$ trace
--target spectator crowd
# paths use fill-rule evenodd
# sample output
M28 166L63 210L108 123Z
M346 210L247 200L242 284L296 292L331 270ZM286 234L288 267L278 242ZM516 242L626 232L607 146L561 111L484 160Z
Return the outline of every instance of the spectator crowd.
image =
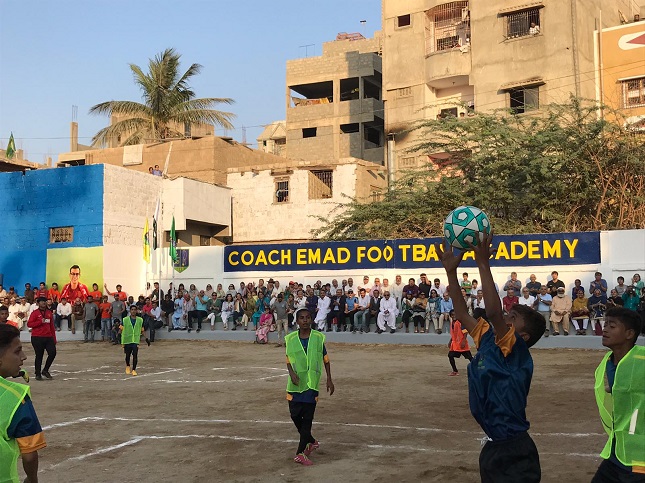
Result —
M236 285L230 284L225 291L221 283L198 288L192 283L187 289L182 282L175 287L171 283L165 293L156 281L146 294L135 297L125 293L119 284L112 293L105 284L102 291L95 282L91 291L80 283L73 290L68 283L61 292L55 282L48 288L43 281L34 289L28 282L20 296L12 286L6 291L0 284L0 322L7 322L22 330L33 311L37 309L37 299L43 297L54 315L56 331L66 329L75 332L78 327L82 327L85 342L93 342L98 331L102 341L119 342L119 327L130 306L136 305L143 317L146 330L150 330L150 340L154 341L155 331L165 327L169 330L201 331L204 324L214 331L216 322L221 320L224 330L255 330L257 342L266 343L268 331L277 331L279 345L293 326L293 313L299 308L306 308L311 313L315 328L321 331L394 333L398 330L417 333L443 333L454 319L453 304L446 287L439 278L429 280L423 272L418 279L409 278L406 284L398 274L393 283L386 279L363 277L362 283L355 285L353 278L309 285L291 281L284 285L272 278ZM500 290L496 283L504 311L508 312L515 304L526 305L543 314L548 323L545 336L569 335L573 329L576 335L601 334L604 311L613 306L623 306L638 313L645 320L645 286L639 274L635 274L627 285L621 275L612 289L598 271L586 289L578 279L569 291L556 270L546 283L540 283L532 273L524 284L513 271ZM462 295L471 314L475 317L487 317L482 289L476 280L470 280L468 273L463 273L460 283Z

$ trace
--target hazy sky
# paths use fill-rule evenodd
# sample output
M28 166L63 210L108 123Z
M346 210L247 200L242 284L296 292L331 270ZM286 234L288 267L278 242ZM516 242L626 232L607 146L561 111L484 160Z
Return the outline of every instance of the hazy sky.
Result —
M263 124L285 118L285 74L286 60L321 54L322 42L333 40L338 32L360 32L369 38L381 26L380 0L277 0L272 2L253 0L168 1L164 0L0 0L0 145L4 150L12 130L18 147L22 148L30 161L43 162L46 156L69 151L69 124L72 119L72 105L78 106L79 142L89 144L92 136L110 120L106 117L88 115L90 106L109 100L141 100L139 89L134 85L128 64L133 63L145 68L149 58L172 46L182 55L182 72L192 63L203 64L202 73L193 80L192 87L198 97L232 97L237 103L221 108L236 113L235 130L226 133L238 140L242 139L242 126L246 126L247 141L254 146Z

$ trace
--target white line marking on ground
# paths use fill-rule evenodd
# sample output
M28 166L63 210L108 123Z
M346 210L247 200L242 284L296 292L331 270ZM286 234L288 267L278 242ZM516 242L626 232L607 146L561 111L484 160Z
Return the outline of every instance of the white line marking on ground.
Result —
M285 368L264 367L256 366L258 367L250 366L235 366L231 367L220 367L212 368L212 370L220 370L241 369L247 369L268 370L275 370L284 372L288 372L289 371Z
M137 418L115 417L86 417L72 421L57 423L50 426L52 428L68 426L79 423L101 421L139 422L196 423L228 424L232 423L247 424L260 424L289 425L293 422L285 420L284 421L253 419L198 419L188 418L184 419L176 418ZM316 421L314 425L327 426L359 427L381 429L413 430L423 432L474 434L474 431L449 429L429 427L417 427L397 425L385 425L358 423L324 422ZM576 438L605 436L605 433L546 433L532 432L531 436L550 437L569 437Z
M236 383L249 382L265 380L283 377L289 376L286 372L285 374L255 378L251 379L237 379L215 380L170 380L164 379L152 381L154 383L166 383L170 384L177 383L184 383L188 384L201 383L225 383L229 382Z
M62 378L63 381L77 380L92 381L124 381L136 379L143 377L147 377L152 376L165 374L182 371L184 369L170 369L168 370L150 373L144 373L137 376L128 376L123 373L123 377L111 378L82 378L76 377ZM115 375L122 373L114 373Z
M127 446L130 446L139 442L143 439L139 437L137 437L122 443L98 449L89 453L82 455L74 457L69 458L51 466L47 469L53 469L60 466L66 462L77 461L81 461L90 457L114 451Z
M106 369L112 367L107 365L106 365L98 367L85 369L84 370L70 371L53 370L51 371L54 375L57 374L75 374L86 373L100 370L101 369Z

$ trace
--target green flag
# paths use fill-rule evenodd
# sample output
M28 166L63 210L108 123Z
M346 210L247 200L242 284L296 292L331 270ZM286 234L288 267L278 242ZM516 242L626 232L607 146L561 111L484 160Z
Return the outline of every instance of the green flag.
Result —
M176 262L178 258L177 255L177 240L175 228L175 220L173 215L171 228L170 235L170 244L169 255L173 262Z
M8 144L6 150L6 157L11 160L14 156L16 151L15 143L13 135L13 133L11 133Z

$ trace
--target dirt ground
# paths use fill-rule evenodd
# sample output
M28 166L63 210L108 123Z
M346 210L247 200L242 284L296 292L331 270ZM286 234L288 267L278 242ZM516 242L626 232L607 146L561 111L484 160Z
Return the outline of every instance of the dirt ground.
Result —
M285 394L286 376L284 348L232 342L162 341L140 349L138 377L125 375L122 349L108 344L60 343L51 381L31 381L32 395L49 446L40 452L41 482L124 482L301 481L388 482L395 481L478 482L478 455L483 434L468 410L465 360L456 360L462 375L450 378L446 347L328 344L336 393L331 397L322 393L317 407L313 435L321 441L321 448L311 456L315 466L305 468L291 461L297 445L297 433L289 417ZM603 353L596 351L559 350L534 350L535 369L528 409L531 433L540 451L544 482L589 482L599 463L598 455L605 441L593 397L593 372ZM33 353L27 343L26 368L33 373Z

